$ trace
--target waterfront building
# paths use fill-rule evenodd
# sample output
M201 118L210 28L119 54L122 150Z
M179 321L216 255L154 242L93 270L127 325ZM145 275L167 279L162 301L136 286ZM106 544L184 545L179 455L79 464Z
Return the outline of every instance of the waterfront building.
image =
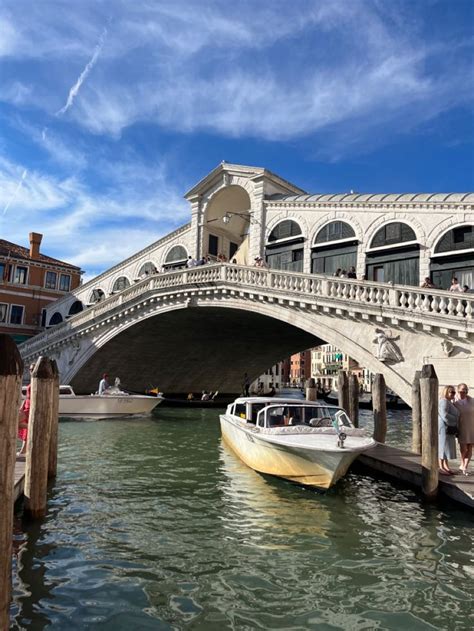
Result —
M364 379L364 368L360 366L354 359L350 358L348 354L343 352L338 348L331 344L324 344L311 349L311 377L325 389L337 390L337 386L338 374L340 370L356 374L360 384Z
M53 302L79 287L82 272L78 267L48 256L39 251L43 235L32 232L29 236L29 248L0 239L0 332L10 334L18 344L43 330L47 321L46 310ZM65 315L57 316L51 324L61 322L63 318L79 312L83 307L82 302L74 299Z

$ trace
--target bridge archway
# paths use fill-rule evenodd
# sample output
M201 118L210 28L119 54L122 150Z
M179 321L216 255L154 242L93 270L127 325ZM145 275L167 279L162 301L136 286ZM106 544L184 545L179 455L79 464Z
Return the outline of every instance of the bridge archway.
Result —
M467 286L471 291L474 287L474 225L470 224L464 224L450 229L442 234L435 245L433 254L431 256L430 266L432 281L438 288L449 289L452 277L457 277L461 286Z
M236 259L239 264L247 264L248 236L251 219L251 202L248 192L239 185L231 185L217 191L210 199L204 210L204 227L202 237L201 251L206 255L216 259L220 253L228 260Z
M333 275L339 269L348 271L352 268L357 269L357 257L358 241L355 231L349 223L339 220L329 222L318 231L311 249L311 269L312 273L323 273Z
M412 227L406 222L388 222L380 227L371 239L366 254L366 279L381 282L392 282L396 284L419 286L419 268L420 248L416 234Z
M289 218L281 221L273 228L268 236L265 248L265 256L268 266L273 269L298 272L302 272L304 263L304 243L305 239L302 228L296 220Z

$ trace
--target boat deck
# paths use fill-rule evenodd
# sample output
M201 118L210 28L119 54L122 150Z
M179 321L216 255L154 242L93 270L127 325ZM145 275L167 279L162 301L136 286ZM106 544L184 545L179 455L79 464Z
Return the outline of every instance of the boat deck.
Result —
M421 456L417 454L386 445L380 444L374 448L358 457L357 462L368 468L382 473L392 478L408 483L421 489L422 477ZM471 469L471 476L456 475L450 476L439 475L439 493L447 496L454 500L474 509L474 473Z

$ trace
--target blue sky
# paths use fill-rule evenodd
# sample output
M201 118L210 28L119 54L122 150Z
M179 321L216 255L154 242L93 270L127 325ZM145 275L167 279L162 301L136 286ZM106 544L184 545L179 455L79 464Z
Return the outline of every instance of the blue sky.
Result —
M44 233L43 252L81 266L89 278L190 220L188 207L181 195L223 160L266 167L310 192L444 192L473 190L474 0L139 0L2 0L0 8L0 237L26 246L30 230Z

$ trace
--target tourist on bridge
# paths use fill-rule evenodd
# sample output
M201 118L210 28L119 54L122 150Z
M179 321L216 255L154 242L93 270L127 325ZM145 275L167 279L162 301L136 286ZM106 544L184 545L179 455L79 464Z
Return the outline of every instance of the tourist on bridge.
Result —
M459 432L458 439L460 447L461 457L461 465L460 470L463 475L469 475L468 470L469 463L472 457L474 442L474 398L468 395L468 388L466 384L462 383L457 386L457 392L456 399L454 403L460 414L459 421Z
M458 280L456 277L453 277L451 283L451 287L450 285L449 291L454 292L463 292L463 289Z
M188 256L188 258L186 264L187 268L191 268L195 266L196 266L196 261L192 256Z
M430 277L425 277L425 278L423 282L420 286L422 288L436 288L436 287L431 280Z
M347 278L355 279L357 278L355 266L351 266L347 274Z
M458 409L454 404L454 400L456 391L453 385L443 387L439 404L438 424L439 442L439 473L445 475L453 475L454 473L449 467L448 459L456 458L456 446L455 437L458 431L458 425L460 414Z
M105 394L108 389L109 389L110 385L108 379L108 375L109 374L105 373L102 376L102 378L99 383L98 394L101 395Z

